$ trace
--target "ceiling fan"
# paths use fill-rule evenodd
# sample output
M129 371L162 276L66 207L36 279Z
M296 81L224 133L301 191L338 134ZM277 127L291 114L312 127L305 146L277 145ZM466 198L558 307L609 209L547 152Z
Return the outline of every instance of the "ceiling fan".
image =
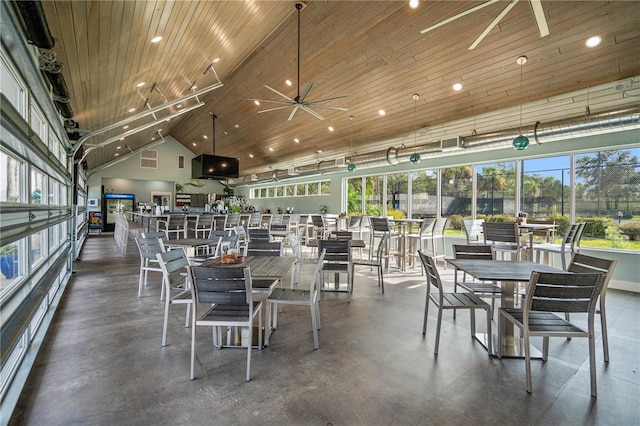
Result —
M286 100L286 101L258 99L249 99L254 101L278 104L283 105L258 111L258 113L263 113L288 108L292 108L288 121L292 120L296 112L300 109L320 120L324 120L324 117L312 108L321 108L331 110L344 111L348 111L347 108L322 105L320 103L332 100L346 97L346 94L329 97L313 100L305 100L314 83L308 82L302 94L300 92L300 12L304 6L297 2L295 6L298 12L298 27L297 60L297 96L293 99L279 91L267 85L263 86Z
M541 0L528 0L532 10L541 37L549 36L549 31L548 27L542 6ZM520 0L511 0L508 4L477 38L468 49L473 50L488 34L500 21L516 4ZM440 27L466 15L470 14L501 0L489 0L485 2L444 20L421 31L422 35L423 34Z

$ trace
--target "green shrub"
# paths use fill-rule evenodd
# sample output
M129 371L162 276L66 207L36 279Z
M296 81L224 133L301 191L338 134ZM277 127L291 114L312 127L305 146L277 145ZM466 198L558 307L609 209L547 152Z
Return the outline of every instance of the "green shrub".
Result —
M560 213L553 213L548 215L546 219L549 220L554 220L557 226L555 230L555 235L561 238L565 235L570 226L570 220L569 216L558 214Z
M387 216L389 216L395 219L402 219L406 218L406 213L401 210L395 209L389 209L391 210L387 210Z
M629 222L619 226L620 231L624 234L628 236L630 241L636 241L640 240L640 222Z
M478 215L477 218L479 219L483 219L487 222L509 223L515 222L515 218L505 214L501 214L503 215L496 215L492 216L486 215Z
M462 230L463 228L463 217L464 216L455 214L453 215L448 216L447 228L457 230Z
M592 217L588 218L576 218L576 222L587 222L583 234L587 236L598 238L605 238L607 233L607 228L612 225L612 220L607 217Z

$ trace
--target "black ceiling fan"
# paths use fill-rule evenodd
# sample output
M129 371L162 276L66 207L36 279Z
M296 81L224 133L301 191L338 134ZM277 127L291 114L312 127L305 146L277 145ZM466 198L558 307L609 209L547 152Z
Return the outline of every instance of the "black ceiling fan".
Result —
M278 104L282 106L279 106L258 111L258 113L263 113L288 108L292 108L288 121L292 120L296 112L300 109L320 120L324 120L323 116L311 108L321 108L330 110L347 111L347 108L322 105L320 103L332 100L346 97L346 94L329 97L313 100L305 100L313 85L313 82L308 82L302 94L300 92L300 13L303 7L302 3L296 3L295 6L298 12L298 27L297 60L297 96L293 99L279 91L267 85L262 86L275 93L287 101L276 100L256 99L250 99L254 101Z

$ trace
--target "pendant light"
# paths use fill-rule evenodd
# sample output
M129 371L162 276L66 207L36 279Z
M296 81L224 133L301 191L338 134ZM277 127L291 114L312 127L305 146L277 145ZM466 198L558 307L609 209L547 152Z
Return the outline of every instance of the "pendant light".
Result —
M353 130L352 128L355 117L352 115L349 116L350 124L350 141L351 153L352 151L355 156L355 152L353 152ZM355 164L354 163L350 163L347 168L348 172L355 172L356 168L357 168Z
M522 118L523 80L523 66L527 61L527 56L520 56L517 60L517 64L520 65L520 116L519 135L513 140L512 144L514 148L519 151L526 149L529 144L529 139L525 136L522 135Z
M416 152L417 148L417 102L420 98L420 94L413 94L412 99L413 97L414 103L414 153L412 153L409 159L411 163L417 164L421 161L421 156Z

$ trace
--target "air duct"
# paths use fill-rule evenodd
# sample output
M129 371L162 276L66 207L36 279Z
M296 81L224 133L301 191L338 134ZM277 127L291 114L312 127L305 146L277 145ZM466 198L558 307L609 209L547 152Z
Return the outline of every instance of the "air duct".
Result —
M45 15L40 1L34 1L23 0L15 2L19 10L25 25L25 29L27 36L29 42L42 49L51 49L55 46L55 41L51 35Z

